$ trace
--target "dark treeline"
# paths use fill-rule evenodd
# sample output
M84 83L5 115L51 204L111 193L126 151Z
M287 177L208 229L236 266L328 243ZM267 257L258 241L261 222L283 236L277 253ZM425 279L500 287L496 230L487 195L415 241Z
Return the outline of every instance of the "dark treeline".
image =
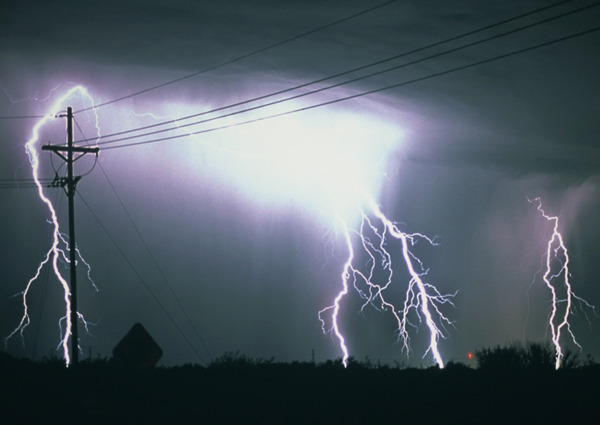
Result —
M346 370L338 362L310 363L280 363L270 360L254 360L238 354L227 354L205 367L196 365L140 370L122 367L108 359L81 363L75 368L66 369L60 360L36 362L13 358L0 352L0 377L3 424L141 424L216 423L221 424L356 423L371 424L385 422L421 424L501 424L600 423L599 389L600 364L571 360L563 370L554 370L549 352L542 356L534 350L535 361L528 357L529 348L514 346L507 348L498 347L476 353L480 368L450 362L443 371L436 367L416 369L373 365L369 362L352 362ZM507 362L506 350L521 353Z

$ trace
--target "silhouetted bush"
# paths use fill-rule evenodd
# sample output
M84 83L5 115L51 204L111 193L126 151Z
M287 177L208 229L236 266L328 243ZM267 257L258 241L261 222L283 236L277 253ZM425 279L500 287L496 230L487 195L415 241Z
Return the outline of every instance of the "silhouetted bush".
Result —
M236 367L242 367L264 365L272 364L275 360L273 358L267 359L255 359L248 356L239 352L238 350L234 352L227 352L220 356L214 359L208 366L209 368Z
M551 370L555 368L555 351L553 347L547 344L533 343L524 344L514 343L506 347L497 346L493 348L485 348L475 353L478 363L479 369L490 371L523 370ZM577 367L579 363L576 355L569 351L566 351L561 362L561 369L571 369Z
M445 366L444 370L446 371L459 372L470 371L471 367L462 363L454 361L449 361Z

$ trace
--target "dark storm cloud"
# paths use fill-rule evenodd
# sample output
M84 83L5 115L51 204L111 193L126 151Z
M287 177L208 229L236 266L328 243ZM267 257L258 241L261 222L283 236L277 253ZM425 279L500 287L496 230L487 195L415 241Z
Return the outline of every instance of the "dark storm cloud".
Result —
M112 1L87 4L73 1L48 3L43 1L17 2L4 5L1 34L6 49L15 53L54 58L76 58L97 63L109 63L150 66L166 69L197 69L290 37L326 23L340 14L334 5L324 5L315 11L317 3L303 2L290 9L290 4L280 2L190 1L167 5L164 1L126 2Z
M388 165L382 208L409 229L440 236L441 245L426 252L430 280L448 293L458 289L457 309L449 312L456 326L442 346L446 358L458 358L467 350L520 338L544 339L547 296L538 282L527 292L539 265L548 228L526 197L542 196L553 214L559 214L574 254L574 276L579 294L598 305L597 276L600 151L597 144L600 82L597 75L600 46L597 33L516 56L335 106L341 109L369 113L401 127L406 133ZM101 155L141 230L214 355L237 348L250 355L306 360L314 347L320 360L339 355L335 341L321 335L315 311L327 305L338 287L343 248L327 242L327 232L294 208L274 214L252 205L251 194L240 193L208 173L180 166L186 150L172 157L170 146ZM94 2L16 1L0 5L0 100L0 115L44 112L48 105L32 98L44 98L52 88L82 82L104 101L193 72L290 37L372 6L369 2L272 1ZM164 103L219 106L332 74L450 37L547 4L539 1L398 2L329 29L187 81L100 111L102 116L127 125L125 111L154 112ZM83 294L81 304L99 323L86 343L105 356L133 322L142 321L164 346L167 364L197 360L191 352L83 206L78 205L80 242L89 251L102 292ZM3 191L1 213L8 225L3 251L1 317L3 334L14 326L20 311L12 295L20 291L47 247L45 213L33 193ZM409 80L547 40L596 25L600 14L594 8L585 14L352 85L335 93L348 94ZM180 323L185 323L170 292L157 279L157 272L97 169L80 185L80 190L164 302ZM359 300L350 299L344 325L354 354L391 361L401 358L389 316L370 311L361 314ZM21 141L30 134L30 122L0 122L1 137L12 142L3 145L2 178L28 176ZM34 301L37 318L58 316L60 299L50 283ZM38 357L56 342L56 323L49 319L30 333L40 340L36 348L21 351ZM596 321L580 343L598 356L597 326ZM420 362L419 339L411 361ZM182 325L186 334L199 346L188 325ZM63 138L62 128L50 137Z

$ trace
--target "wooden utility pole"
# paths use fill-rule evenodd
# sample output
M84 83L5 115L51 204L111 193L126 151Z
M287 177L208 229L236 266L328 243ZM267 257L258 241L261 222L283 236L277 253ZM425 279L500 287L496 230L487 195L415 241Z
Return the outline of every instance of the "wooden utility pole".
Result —
M77 298L76 267L76 251L75 234L74 211L74 197L77 183L82 177L73 175L73 163L78 159L87 153L93 153L97 155L99 151L98 147L91 148L87 147L75 147L73 144L73 112L72 107L68 107L66 115L59 115L67 118L67 145L46 145L42 146L42 150L48 150L54 152L67 163L67 177L60 178L57 183L65 189L68 199L69 225L69 245L70 255L69 259L70 275L70 294L71 312L70 316L71 328L71 337L72 365L77 365L79 360L78 339L78 321ZM73 155L76 153L80 154L76 157Z

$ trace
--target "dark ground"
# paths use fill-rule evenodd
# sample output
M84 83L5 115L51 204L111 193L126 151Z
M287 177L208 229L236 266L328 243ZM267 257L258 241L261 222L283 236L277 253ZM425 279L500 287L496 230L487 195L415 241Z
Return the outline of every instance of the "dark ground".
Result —
M355 363L345 370L337 362L280 364L270 361L254 361L241 357L228 357L212 363L209 367L187 366L141 370L124 369L107 360L83 362L76 368L65 369L61 361L33 362L15 359L0 352L0 389L3 417L0 423L13 424L145 424L212 423L216 424L265 423L341 424L345 423L478 424L600 424L599 378L600 366L595 363L563 370L519 368L475 369L458 364L450 364L444 369L398 369Z

